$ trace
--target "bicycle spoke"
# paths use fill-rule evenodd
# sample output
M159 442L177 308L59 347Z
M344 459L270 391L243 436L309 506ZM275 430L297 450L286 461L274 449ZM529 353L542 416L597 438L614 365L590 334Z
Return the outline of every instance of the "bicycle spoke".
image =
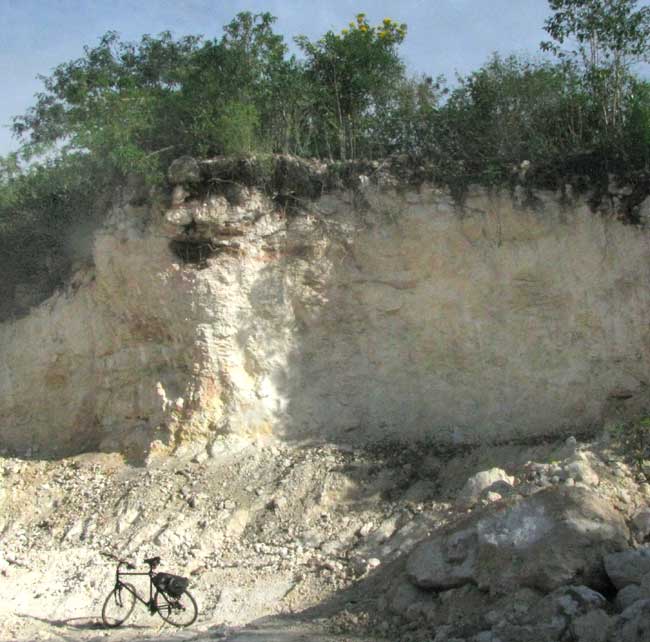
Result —
M102 611L102 618L105 625L111 627L116 627L121 625L131 614L135 606L135 588L132 593L127 587L131 585L123 585L115 588L106 599Z
M159 614L164 620L177 627L182 627L191 625L196 619L198 610L194 599L188 591L185 591L180 597L174 598L160 591L156 596L156 606Z

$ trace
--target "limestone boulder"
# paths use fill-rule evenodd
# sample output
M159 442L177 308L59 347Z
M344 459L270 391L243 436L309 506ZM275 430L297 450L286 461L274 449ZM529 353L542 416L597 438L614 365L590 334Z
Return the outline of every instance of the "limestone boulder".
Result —
M502 488L504 483L511 487L514 483L514 478L499 468L493 468L478 473L469 478L460 493L457 502L459 506L466 507L470 507L477 503L483 493L494 488L495 492L502 494L498 488Z
M526 588L522 588L506 595L500 596L493 601L493 607L485 612L485 621L491 628L503 622L519 623L525 620L529 612L536 607L544 597L543 593Z
M489 628L489 623L486 619L486 614L491 610L493 599L486 593L472 584L440 593L435 601L436 605L435 611L428 614L427 622L436 629L450 623L453 627L453 637L467 639Z
M619 591L625 587L632 584L640 585L644 576L650 573L650 546L639 549L619 552L607 555L604 560L605 569L609 577L614 585Z
M609 583L603 564L603 556L612 552L625 550L628 546L629 532L622 516L601 496L587 488L560 486L544 490L508 507L485 516L478 521L477 528L480 551L476 577L479 586L498 592L509 590L513 587L524 586L547 592L567 584L582 584L598 590L606 589Z
M611 621L605 610L607 602L601 594L585 586L565 586L547 595L520 617L509 618L498 623L493 630L503 642L555 642L566 639L576 640L582 642L605 642ZM587 637L600 627L593 638Z
M586 586L570 585L556 590L544 597L530 613L528 620L534 621L542 619L549 620L559 616L566 618L575 618L596 610L601 610L607 608L607 601L602 594Z
M414 584L421 588L441 591L473 583L478 571L478 562L479 550L478 533L475 524L470 523L467 528L433 536L416 547L410 555L407 562L407 572L409 577Z
M510 499L469 517L462 522L421 542L410 554L406 567L410 580L420 588L442 590L472 583L497 595L523 587L549 592L568 584L582 584L598 590L607 588L609 582L603 563L603 556L626 549L629 533L624 520L612 506L589 488L560 486L546 489L524 499Z
M576 642L607 642L608 635L611 624L611 618L603 609L597 609L578 617L571 623L571 631Z
M614 625L610 640L617 642L647 642L650 638L650 599L636 602L622 613Z
M633 527L638 537L643 541L650 538L650 508L645 508L640 510L633 516L632 521Z
M565 467L564 474L565 478L573 479L576 482L581 482L590 486L598 486L599 482L599 475L595 472L588 459L581 457L582 453L579 453L570 459Z
M636 584L629 584L620 590L617 594L615 600L615 604L618 610L622 612L624 611L635 603L643 598L641 587Z
M406 612L409 607L418 602L431 601L432 598L431 593L423 591L407 581L402 581L391 588L387 596L387 603L392 612L402 615Z

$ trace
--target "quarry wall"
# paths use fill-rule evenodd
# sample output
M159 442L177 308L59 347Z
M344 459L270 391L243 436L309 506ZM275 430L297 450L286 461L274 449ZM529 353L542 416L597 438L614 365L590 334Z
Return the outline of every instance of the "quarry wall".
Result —
M316 439L350 442L392 438L430 438L453 444L589 429L607 420L637 415L650 407L650 231L593 211L585 199L564 192L470 189L460 203L447 190L425 182L411 185L359 175L353 187L340 186L300 201L300 208L279 204L278 194L252 185L205 177L206 168L170 177L174 189L143 204L119 198L94 241L94 265L77 272L72 282L22 319L0 324L0 449L35 456L67 454L93 449L120 450L135 457L208 443L218 434L232 432L253 437L269 435L292 441Z

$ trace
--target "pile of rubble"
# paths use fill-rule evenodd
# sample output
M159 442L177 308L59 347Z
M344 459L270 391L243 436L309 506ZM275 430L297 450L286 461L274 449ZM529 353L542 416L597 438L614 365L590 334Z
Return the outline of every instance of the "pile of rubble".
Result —
M0 639L91 639L115 570L99 554L106 550L138 562L153 554L163 557L164 569L189 576L201 613L194 630L200 638L238 636L237 630L266 616L295 614L328 632L372 640L495 642L590 641L647 642L650 623L650 550L644 547L650 536L650 483L605 441L582 445L572 438L565 442L498 446L449 453L427 444L384 444L363 450L334 445L300 446L277 442L252 443L233 436L220 436L208 449L183 458L168 458L133 467L116 454L87 454L59 461L0 459L0 587L7 616L0 624ZM153 633L145 611L123 635L135 638Z
M594 452L578 449L574 438L565 443L565 458L549 463L527 463L512 476L497 468L481 472L469 479L458 497L457 507L469 511L418 544L404 562L401 579L386 594L382 603L412 625L417 632L405 638L441 641L502 642L554 642L564 640L580 642L641 642L650 636L650 549L643 545L650 537L650 488L643 473L635 476L623 461L598 457Z

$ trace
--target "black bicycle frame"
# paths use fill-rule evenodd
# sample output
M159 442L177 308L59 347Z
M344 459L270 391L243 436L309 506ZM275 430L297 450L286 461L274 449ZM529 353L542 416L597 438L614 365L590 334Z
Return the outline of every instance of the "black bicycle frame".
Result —
M116 582L115 589L125 589L134 595L135 598L147 607L153 614L155 611L154 605L153 582L153 569L151 569L147 572L121 572L120 569L123 563L119 563L116 570ZM131 589L130 586L120 580L121 576L149 576L149 588L150 594L148 602L142 599L135 588ZM155 592L159 592L157 588Z

